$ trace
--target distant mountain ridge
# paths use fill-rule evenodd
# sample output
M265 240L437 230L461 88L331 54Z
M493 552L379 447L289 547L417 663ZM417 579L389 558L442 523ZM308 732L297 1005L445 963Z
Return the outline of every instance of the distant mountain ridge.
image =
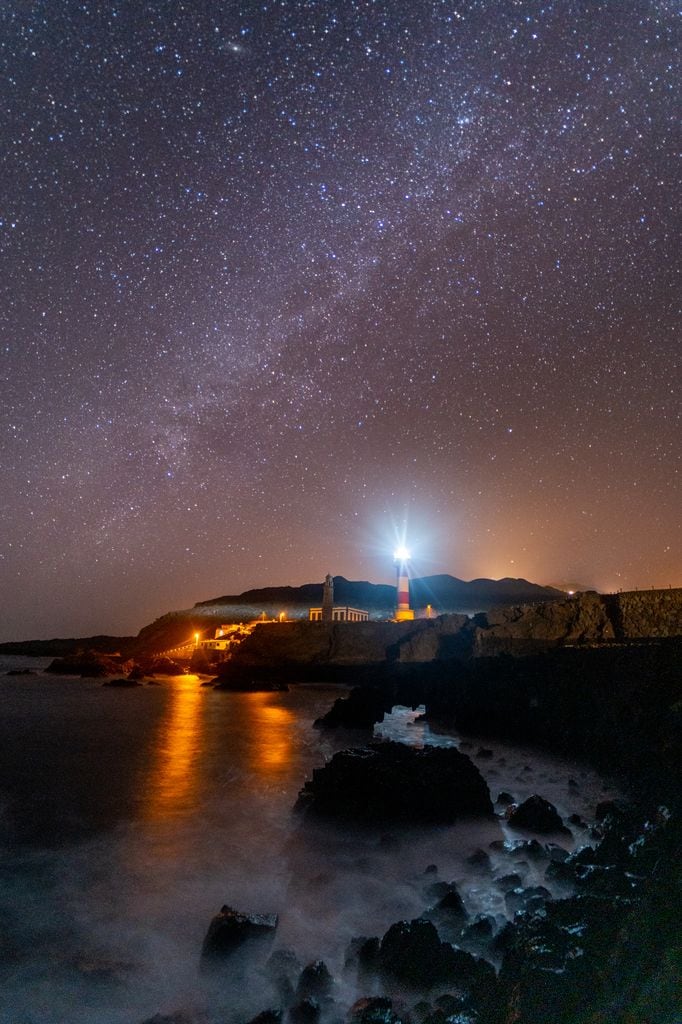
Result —
M531 603L560 598L566 595L561 590L532 583L524 579L505 578L498 580L480 578L468 582L447 574L410 579L410 598L413 609L423 609L430 604L434 614L468 611L484 611L498 605ZM322 583L308 583L297 587L285 586L251 589L237 595L226 595L196 603L194 610L222 607L277 606L290 613L294 608L320 605L322 598ZM334 603L362 608L377 614L392 614L397 594L395 586L364 581L351 581L342 576L334 576Z

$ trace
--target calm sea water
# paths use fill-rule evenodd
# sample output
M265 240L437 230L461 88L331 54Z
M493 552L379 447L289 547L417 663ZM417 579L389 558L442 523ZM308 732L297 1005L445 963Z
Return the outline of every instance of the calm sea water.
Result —
M199 953L209 920L224 902L244 910L280 914L276 945L294 949L302 963L322 955L339 979L338 998L349 1003L359 994L341 970L350 937L381 933L396 919L416 916L426 908L424 869L435 862L441 879L456 881L471 913L486 911L502 920L502 897L465 862L473 851L507 835L504 823L461 823L449 828L371 833L302 824L291 811L302 782L343 742L311 728L340 692L328 686L299 686L286 693L228 695L202 686L198 676L160 679L159 685L120 690L103 687L100 681L44 676L9 677L1 673L18 664L42 668L48 660L0 659L0 1022L11 1024L137 1024L156 1013L184 1013L197 1022L242 1020L270 1005L267 983L262 976L212 978L199 971ZM554 802L564 815L576 811L589 819L597 801L614 792L587 768L520 748L485 742L494 756L478 759L475 739L470 752L487 778L493 798L504 788L520 800L536 791ZM397 709L376 732L410 743L459 744L458 736L435 735L407 709ZM532 864L525 871L528 883L542 881ZM581 845L586 835L578 830L573 841Z

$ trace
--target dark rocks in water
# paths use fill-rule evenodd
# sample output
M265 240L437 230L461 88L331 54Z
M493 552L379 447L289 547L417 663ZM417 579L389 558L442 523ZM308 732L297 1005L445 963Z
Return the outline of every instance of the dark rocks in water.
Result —
M515 803L514 797L509 793L505 791L501 791L498 796L496 802L502 806L509 806Z
M549 858L549 854L545 846L534 839L530 840L494 840L489 845L491 850L504 853L518 860L525 858L536 861Z
M551 893L543 885L525 888L518 887L505 894L505 906L508 913L512 916L520 912L529 913L534 913L544 907L545 903L553 898Z
M485 954L493 938L495 928L495 924L494 920L491 916L482 914L477 916L473 921L462 930L461 936L459 941L464 947L474 951L478 954Z
M127 677L131 680L141 681L145 678L145 674L143 670L140 665L134 664Z
M27 668L23 668L21 669L12 669L8 670L5 674L7 676L32 676L37 674L34 670Z
M545 849L549 857L551 862L563 862L567 860L570 855L568 850L557 844L549 843L545 845Z
M673 1021L679 1018L679 917L675 897L682 882L679 863L680 819L634 821L631 814L627 819L611 820L601 844L593 850L583 849L563 863L551 862L548 869L576 867L577 895L545 904L543 914L518 917L500 972L500 997L505 1010L501 1020L513 1019L521 1024L554 1024L558 1021Z
M575 867L571 862L550 861L545 871L545 878L549 881L556 883L563 887L573 887L576 881Z
M330 996L333 988L333 979L324 961L316 960L305 967L300 975L295 995L298 1000L313 998L319 1001L326 999Z
M371 823L390 820L413 822L450 822L465 816L491 816L493 811L487 784L470 758L453 748L427 747L420 749L393 742L381 742L363 748L338 752L322 768L314 770L312 780L307 782L300 794L297 806L300 810L309 808L320 815L350 819Z
M356 687L350 691L347 697L337 699L330 710L322 717L316 720L314 724L315 728L326 729L334 729L339 728L372 730L374 725L382 720L387 709L387 699L380 691L371 687Z
M400 921L390 927L381 941L378 958L378 968L381 973L389 975L408 987L427 989L437 983L445 981L451 974L454 968L453 959L454 950L449 944L441 941L435 927L431 922L421 919L416 919L411 921Z
M117 658L92 652L83 652L78 654L55 658L44 671L48 673L64 675L74 675L86 678L101 678L105 676L117 676L123 671L129 670L132 664Z
M401 1019L394 1009L392 1000L383 996L373 996L362 998L356 1001L351 1007L348 1014L348 1024L401 1024Z
M134 688L143 685L138 681L129 677L119 677L113 679L107 680L102 684L104 687L123 688Z
M532 861L538 861L548 859L549 854L545 846L535 839L526 840L513 844L511 851L513 857L517 858L526 858Z
M450 919L457 918L463 921L468 919L469 915L464 906L461 896L455 887L451 886L445 894L441 898L432 912L438 915L446 916Z
M410 921L401 921L392 925L381 940L377 965L378 972L388 980L393 980L408 988L417 989L425 992L437 985L453 985L459 990L465 990L475 1000L487 999L490 993L495 987L495 972L492 966L466 952L440 940L437 930L432 923L423 919L417 919Z
M517 940L517 926L510 922L506 922L505 924L493 939L489 948L489 952L497 958L503 957L514 945Z
M259 915L242 913L224 904L219 913L212 919L202 947L202 959L222 958L228 955L250 940L273 937L278 923L277 914Z
M565 833L569 831L564 825L562 820L555 807L549 802L540 796L536 794L527 799L510 813L508 820L510 827L541 833L552 833L561 832Z

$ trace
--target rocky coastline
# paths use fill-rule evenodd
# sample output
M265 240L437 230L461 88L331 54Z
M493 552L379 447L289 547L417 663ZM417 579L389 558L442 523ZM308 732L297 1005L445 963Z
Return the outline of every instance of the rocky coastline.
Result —
M682 741L682 645L679 591L620 595L585 595L564 601L504 609L471 619L455 614L420 623L274 624L257 628L213 682L228 691L277 688L307 680L333 679L355 686L317 721L316 728L347 736L350 744L301 784L296 828L329 818L364 828L437 824L461 816L495 817L519 838L500 838L471 855L479 883L503 894L507 924L485 915L470 917L458 886L434 865L424 865L422 914L393 922L382 935L355 935L338 978L322 960L299 964L295 950L276 948L277 916L269 907L259 916L225 905L209 925L201 962L206 972L247 968L263 979L263 1010L254 1018L231 1017L229 1024L638 1024L678 1024L682 1009L679 996L682 811L679 782ZM563 820L541 791L520 803L513 793L490 794L472 760L462 751L372 743L372 729L394 706L421 707L431 727L454 728L460 736L506 740L569 755L617 779L627 799L594 808L589 820ZM86 652L50 667L52 671L116 677L112 683L123 688L184 667L147 655L136 662ZM199 1018L175 1014L150 1018L143 1024L198 1024ZM529 884L519 868L532 863L537 884Z
M426 665L397 665L379 672L333 706L317 727L371 736L371 728L395 703L424 704L428 720L456 726L460 734L504 738L567 752L619 777L628 799L595 807L590 821L562 819L540 792L517 806L512 793L498 793L493 810L518 836L476 851L469 861L480 874L480 883L502 891L509 921L504 925L485 915L470 918L456 883L439 876L437 864L426 866L423 885L424 905L421 916L394 922L383 935L358 935L348 946L342 977L334 978L325 963L298 964L294 950L279 950L260 967L277 993L248 1024L316 1022L329 1024L674 1024L679 1018L679 966L682 952L677 909L682 893L679 761L682 719L681 640L671 639L623 646L567 647L517 659L506 655ZM338 817L364 827L379 827L388 819L414 824L420 817L408 811L420 803L414 792L429 773L417 758L395 750L396 744L379 743L338 753L303 786L297 808L307 814ZM524 884L520 867L532 863L542 882ZM356 997L350 1006L339 995L350 986ZM484 799L470 814L490 813ZM588 841L571 846L575 835L587 835Z

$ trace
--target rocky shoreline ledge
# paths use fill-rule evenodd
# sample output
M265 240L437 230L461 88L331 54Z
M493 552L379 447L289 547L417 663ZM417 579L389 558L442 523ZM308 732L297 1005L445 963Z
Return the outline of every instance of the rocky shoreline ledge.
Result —
M498 838L468 859L482 886L492 887L503 896L507 923L486 914L470 915L457 883L440 875L437 864L424 865L422 915L394 922L382 935L358 935L350 942L338 977L323 960L300 964L295 950L276 948L277 916L254 916L225 906L210 925L204 947L204 969L235 975L246 964L262 978L263 1008L255 1017L230 1016L230 1024L608 1024L677 1024L680 1018L679 970L682 959L678 910L682 893L679 762L682 716L679 639L650 645L554 651L521 659L483 658L471 662L375 673L373 681L338 702L317 725L371 736L372 725L394 704L425 705L428 719L456 725L459 733L510 739L571 753L620 778L629 799L595 807L590 820L562 819L540 792L517 806L512 793L497 793L494 812L519 838ZM426 821L451 820L454 813L488 816L492 806L485 782L476 804L452 810L453 789L462 794L481 777L474 765L461 751L431 747L421 751L384 741L338 753L303 786L298 806L303 830L312 816L352 822L354 827L374 828L389 820L408 827L419 818L419 787L429 780ZM449 767L425 765L435 752L448 756L467 783L448 778ZM175 1015L150 1018L144 1024L198 1024L198 1018ZM524 870L531 864L537 883L530 884Z

